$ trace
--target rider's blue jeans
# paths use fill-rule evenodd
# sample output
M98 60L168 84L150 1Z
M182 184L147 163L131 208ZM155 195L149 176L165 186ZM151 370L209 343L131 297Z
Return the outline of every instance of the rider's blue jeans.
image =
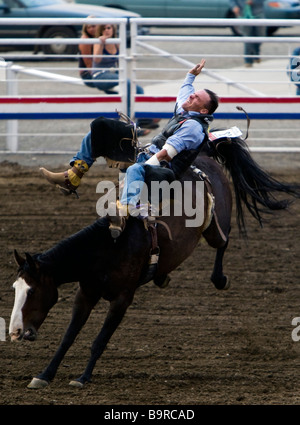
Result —
M140 196L142 188L144 184L145 176L145 172L144 163L152 156L145 153L141 153L137 158L137 162L129 167L126 172L122 194L120 202L124 205L132 205L135 207L140 200Z
M91 132L90 132L86 134L86 135L83 139L81 144L80 149L70 162L70 165L73 165L74 161L77 160L84 160L90 168L93 164L95 160L96 159L92 157L91 136Z
M137 158L137 162L129 167L126 171L124 185L122 193L121 200L120 200L123 205L131 205L136 206L140 200L141 190L143 186L145 177L145 169L143 165L151 155L145 153L141 153ZM92 158L91 137L91 131L83 138L80 149L70 162L72 166L75 160L84 160L90 168L93 164L96 158Z
M141 153L137 158L137 162L128 168L126 172L125 181L121 199L121 204L130 204L135 206L139 200L140 192L140 187L141 187L145 177L145 170L143 165L148 158L151 156L145 153ZM90 168L93 164L96 159L92 157L91 136L91 131L83 138L80 149L70 162L72 166L75 160L84 160Z

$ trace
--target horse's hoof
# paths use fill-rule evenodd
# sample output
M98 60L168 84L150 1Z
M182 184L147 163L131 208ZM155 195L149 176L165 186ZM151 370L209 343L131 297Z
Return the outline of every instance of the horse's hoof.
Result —
M84 384L79 381L75 380L71 380L73 381L70 381L69 385L75 387L79 388L83 388Z
M228 277L227 276L223 276L222 279L218 279L218 280L211 278L212 281L216 289L221 290L228 290L230 287L230 282Z
M168 275L164 275L164 276L156 278L154 280L155 285L156 285L162 289L166 288L168 286L171 279Z
M230 287L230 282L228 277L226 275L225 277L226 281L224 287L221 289L226 290L228 290Z
M45 380L37 378L33 378L29 385L28 384L27 388L34 389L39 389L44 388L50 384Z

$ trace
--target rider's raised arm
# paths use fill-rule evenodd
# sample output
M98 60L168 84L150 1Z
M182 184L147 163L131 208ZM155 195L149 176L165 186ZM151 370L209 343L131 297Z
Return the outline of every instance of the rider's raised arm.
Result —
M205 60L203 58L200 63L195 65L187 74L180 89L176 100L177 108L177 112L182 112L182 105L191 94L195 92L195 90L193 86L193 82L194 82L196 76L200 74L205 64Z

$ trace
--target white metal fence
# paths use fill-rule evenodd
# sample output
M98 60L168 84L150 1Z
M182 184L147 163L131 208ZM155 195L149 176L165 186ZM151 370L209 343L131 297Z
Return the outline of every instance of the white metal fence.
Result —
M126 50L126 19L111 19L110 23L119 25L119 38L111 41L120 43L119 68L119 95L108 95L86 87L78 76L77 56L56 58L30 54L3 53L0 66L2 70L0 100L1 153L60 153L66 151L67 139L76 138L77 147L79 134L84 135L88 130L86 122L100 115L116 117L116 110L127 111L127 78L131 79L131 115L136 118L149 117L169 118L172 114L176 95L185 72L204 55L214 65L204 70L201 85L212 89L221 95L221 102L215 117L221 120L238 120L244 116L234 108L241 103L253 119L266 120L289 120L287 135L291 135L287 146L253 146L256 150L300 152L297 125L292 133L290 123L300 118L300 97L295 97L295 86L288 76L287 67L294 47L300 46L300 37L296 35L273 37L244 37L212 35L195 35L200 28L253 25L291 27L300 28L299 20L278 20L168 19L138 19L131 20L131 48ZM244 69L241 51L245 42L282 46L280 53L269 53L266 46L260 57L267 66L250 69ZM10 19L10 24L17 25L21 23L36 25L37 21L55 25L66 25L71 22L81 24L87 21L98 24L108 22L103 19ZM0 46L47 44L53 43L52 39L0 39ZM177 28L186 28L180 35L158 34L167 24ZM143 36L138 31L140 26L148 26L155 31ZM78 44L78 39L55 39L55 43ZM43 146L36 147L31 141L37 136L43 139ZM136 84L144 87L145 95L136 95ZM49 130L48 120L55 120L55 132ZM79 127L79 119L83 124L80 133L71 129ZM41 137L43 125L46 126L45 137ZM60 138L60 147L51 142ZM239 65L231 66L233 61L240 61ZM68 121L68 132L62 123ZM27 123L31 131L24 132ZM0 25L8 21L0 18ZM20 65L20 59L29 61ZM75 149L73 141L69 150ZM94 40L86 40L90 45ZM31 60L40 58L41 62ZM221 59L222 66L217 65Z

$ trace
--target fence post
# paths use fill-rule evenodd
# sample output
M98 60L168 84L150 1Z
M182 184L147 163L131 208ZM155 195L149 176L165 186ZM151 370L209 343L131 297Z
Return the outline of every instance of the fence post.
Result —
M7 150L16 153L18 150L18 120L7 120L7 127L6 146ZM16 96L18 93L18 84L17 71L14 70L12 66L14 64L11 62L7 62L6 71L6 82L7 80L6 91L8 96Z
M137 29L137 25L135 21L131 19L131 53L132 61L130 78L131 80L131 114L135 119L136 105L135 100L137 83L136 82L136 57L137 49L136 45Z
M125 112L128 116L129 112L127 109L128 101L127 102L129 94L128 91L128 86L127 82L128 76L127 66L126 53L126 37L127 39L126 32L126 24L125 22L121 22L119 28L119 38L121 39L120 48L120 55L119 66L120 70L119 74L121 78L119 78L119 82L121 91L122 99L122 107L123 111L121 112Z

